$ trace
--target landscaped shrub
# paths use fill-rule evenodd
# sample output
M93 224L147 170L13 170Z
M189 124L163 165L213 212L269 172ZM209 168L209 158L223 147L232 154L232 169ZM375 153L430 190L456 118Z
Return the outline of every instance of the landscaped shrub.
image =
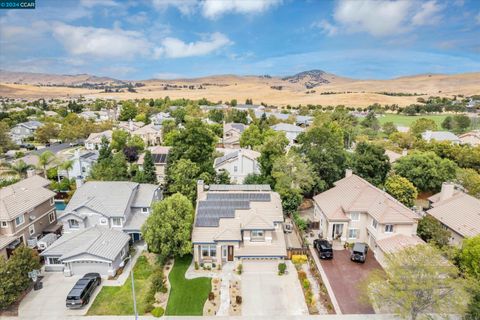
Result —
M300 265L306 263L308 258L307 257L306 255L292 255L292 259L291 257L292 263L294 263L296 265Z
M305 271L300 270L299 272L298 270L298 278L301 280L299 281L304 281L302 280L306 279L307 276Z
M164 286L165 282L163 271L161 267L159 266L155 268L154 271L151 276L151 290L154 290L154 293L159 292L161 291Z
M237 267L237 271L239 275L241 275L243 270L243 265L241 264L240 263Z
M242 297L240 296L236 296L236 302L238 305L242 304Z
M197 263L195 260L194 265L195 270L199 270L199 268L198 261Z
M163 308L161 307L157 307L152 310L151 309L151 314L155 317L159 317L163 316L164 312L165 312Z
M303 279L302 283L304 288L305 289L309 289L310 287L310 283L308 279Z
M208 299L209 301L213 301L215 299L215 295L214 292L210 291L212 292L209 292Z
M144 311L146 312L144 313L148 313L152 312L153 309L154 311L154 307L155 308L153 304L146 304L145 307Z
M279 263L278 266L278 274L281 275L285 274L286 269L287 267L285 263Z

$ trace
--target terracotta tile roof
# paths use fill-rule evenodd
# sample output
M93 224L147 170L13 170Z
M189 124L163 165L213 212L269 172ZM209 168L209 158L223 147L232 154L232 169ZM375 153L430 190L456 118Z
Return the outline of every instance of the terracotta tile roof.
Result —
M442 223L461 235L465 237L471 237L480 234L480 200L463 192L458 191L452 196L442 201L435 201L432 205L433 207L426 212L434 217ZM430 197L434 199L439 199L439 194Z
M380 223L404 223L408 224L413 223L418 217L414 212L402 204L390 195L374 186L365 180L356 175L344 178L336 182L334 187L314 197L316 203L327 217L332 220L349 220L345 213L350 212L367 212L372 216Z

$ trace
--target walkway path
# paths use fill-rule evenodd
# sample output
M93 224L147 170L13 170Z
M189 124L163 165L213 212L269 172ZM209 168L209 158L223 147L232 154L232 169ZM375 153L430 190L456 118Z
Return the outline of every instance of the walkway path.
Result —
M230 281L234 279L234 263L226 263L222 268L221 279L220 298L221 300L219 309L217 313L218 316L229 316L230 302L231 298L230 297Z
M134 244L135 249L135 253L122 272L123 273L119 275L117 279L107 280L102 280L102 284L105 286L122 286L130 275L130 271L135 264L137 260L142 253L146 248L146 245L143 243L139 243L135 245Z

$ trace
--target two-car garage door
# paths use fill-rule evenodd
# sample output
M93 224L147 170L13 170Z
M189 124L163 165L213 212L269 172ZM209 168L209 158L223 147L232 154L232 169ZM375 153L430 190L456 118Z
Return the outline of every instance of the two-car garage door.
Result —
M73 275L78 275L82 276L87 273L92 272L97 272L101 274L102 275L108 275L109 265L108 263L96 261L76 261L74 262L70 262L70 267Z

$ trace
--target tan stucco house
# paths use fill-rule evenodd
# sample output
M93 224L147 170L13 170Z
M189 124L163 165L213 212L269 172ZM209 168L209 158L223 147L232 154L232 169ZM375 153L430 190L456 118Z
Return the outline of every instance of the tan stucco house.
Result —
M220 172L224 171L228 173L232 183L237 184L242 184L246 176L250 174L260 174L260 168L259 164L257 160L260 156L259 152L253 150L242 148L238 149L232 150L225 150L225 154L221 157L216 158L214 161L214 167L216 172Z
M223 128L223 135L222 144L224 148L240 148L240 138L243 132L246 128L246 125L245 125L241 123L224 123Z
M359 242L367 243L381 264L383 255L393 248L398 249L402 247L402 243L408 245L423 242L416 236L417 222L420 217L410 209L385 192L377 188L357 175L352 174L351 170L347 170L345 178L336 182L334 187L314 197L314 218L319 224L320 228L319 232L322 237L336 244Z
M245 259L283 259L287 256L286 245L283 230L283 215L280 196L271 190L269 185L214 185L206 186L199 180L197 187L197 204L192 238L194 257L194 261L201 265L220 265L232 261L241 261Z

